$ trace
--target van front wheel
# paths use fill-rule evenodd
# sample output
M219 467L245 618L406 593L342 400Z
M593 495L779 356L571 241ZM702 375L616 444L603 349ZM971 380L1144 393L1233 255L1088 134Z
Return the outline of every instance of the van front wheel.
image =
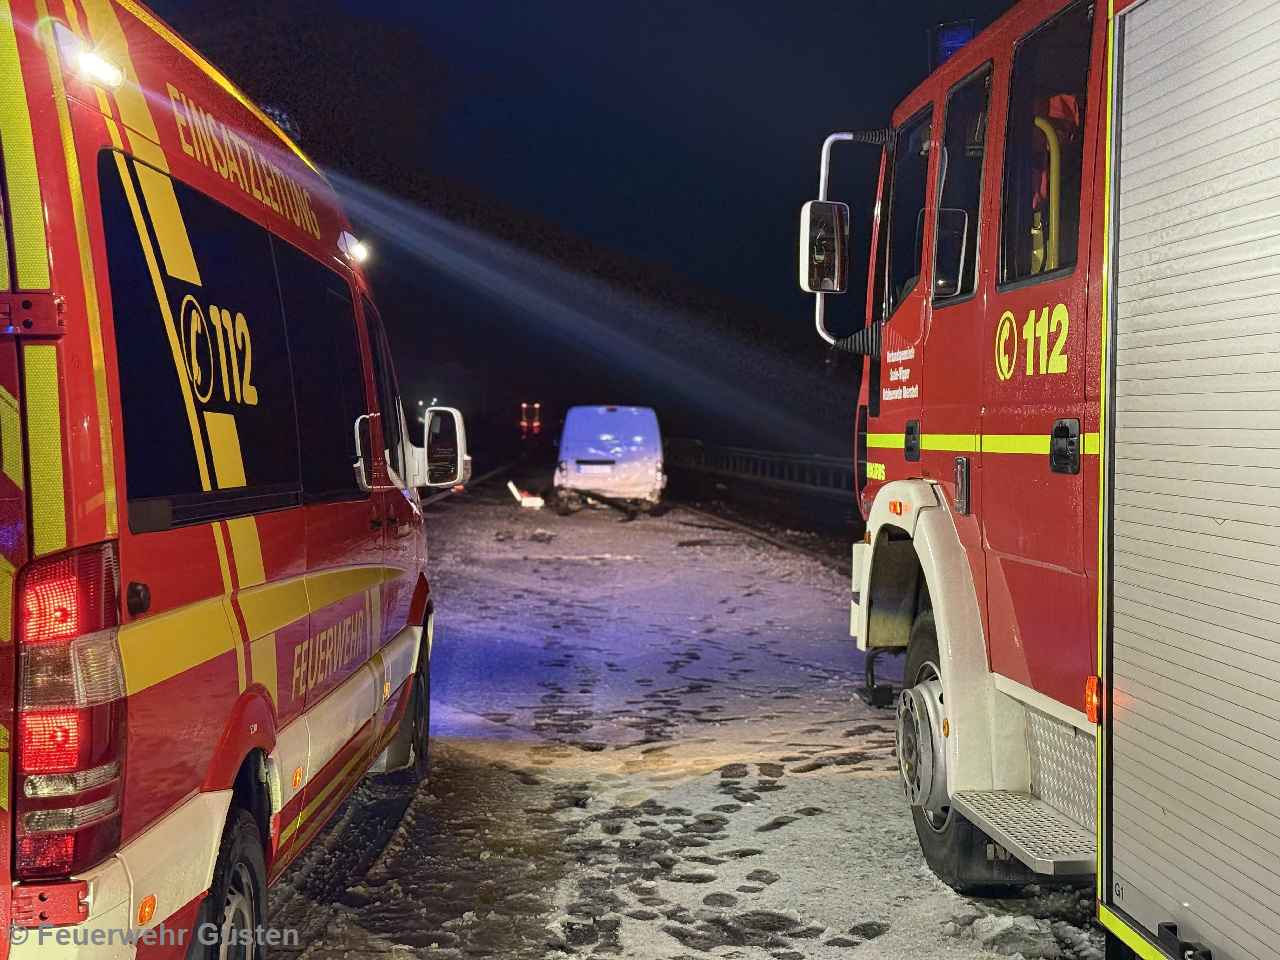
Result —
M410 694L411 698L410 708L413 712L412 723L413 775L419 783L427 780L429 769L430 684L427 650L420 651L418 667L415 674Z

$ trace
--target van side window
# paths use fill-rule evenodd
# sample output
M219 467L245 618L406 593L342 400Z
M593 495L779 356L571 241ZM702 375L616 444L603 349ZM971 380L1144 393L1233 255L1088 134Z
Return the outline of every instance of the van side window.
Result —
M944 121L943 143L939 166L940 197L935 235L934 300L939 306L952 299L967 298L975 292L977 280L979 225L991 74L989 63L951 90L948 96Z
M396 476L402 480L406 479L400 423L400 399L396 387L390 353L380 319L375 308L368 299L362 297L362 305L370 340L375 382L381 412L380 421L389 466Z
M297 414L303 500L309 503L361 498L368 495L359 489L353 467L356 456L354 429L357 418L369 411L352 295L347 279L292 245L273 237L272 242L290 349Z
M1000 282L1006 283L1060 270L1068 273L1077 261L1079 230L1084 129L1092 31L1092 4L1079 0L1018 43L1014 52L1006 146L1001 245Z
M115 151L100 152L98 168L120 383L129 524L136 533L295 505L300 497L298 448L288 346L267 230L190 187Z
M922 265L924 216L931 140L932 106L910 119L899 131L894 149L887 266L888 288L885 293L886 321L891 317L899 305L918 283Z

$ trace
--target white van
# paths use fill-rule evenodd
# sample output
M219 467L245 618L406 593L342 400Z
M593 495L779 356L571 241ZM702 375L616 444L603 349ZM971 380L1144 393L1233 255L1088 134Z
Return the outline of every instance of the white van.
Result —
M577 406L568 411L560 440L558 462L554 484L559 501L571 508L581 505L583 496L625 502L630 506L646 510L659 502L666 480L663 470L661 437L655 412L650 408L626 406Z

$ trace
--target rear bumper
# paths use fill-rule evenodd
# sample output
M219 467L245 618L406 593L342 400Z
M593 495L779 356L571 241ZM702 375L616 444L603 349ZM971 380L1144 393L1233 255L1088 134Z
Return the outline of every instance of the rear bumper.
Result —
M132 841L115 856L75 879L88 882L88 919L75 925L27 929L23 943L11 942L10 960L132 960L139 944L174 949L192 942L188 908L209 890L232 790L198 793ZM155 913L146 924L137 924L137 907L149 894L156 898Z
M128 943L123 933L134 926L131 905L131 886L128 872L119 857L113 857L78 879L88 881L89 918L83 922L72 926L33 928L26 929L26 939L19 944L12 928L9 932L11 960L111 960L134 957L136 947Z

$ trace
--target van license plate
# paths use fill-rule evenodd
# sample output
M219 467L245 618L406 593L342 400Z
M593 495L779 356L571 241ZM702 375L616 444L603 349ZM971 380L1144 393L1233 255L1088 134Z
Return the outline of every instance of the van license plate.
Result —
M578 473L586 474L608 475L612 473L612 466L605 464L577 464Z

